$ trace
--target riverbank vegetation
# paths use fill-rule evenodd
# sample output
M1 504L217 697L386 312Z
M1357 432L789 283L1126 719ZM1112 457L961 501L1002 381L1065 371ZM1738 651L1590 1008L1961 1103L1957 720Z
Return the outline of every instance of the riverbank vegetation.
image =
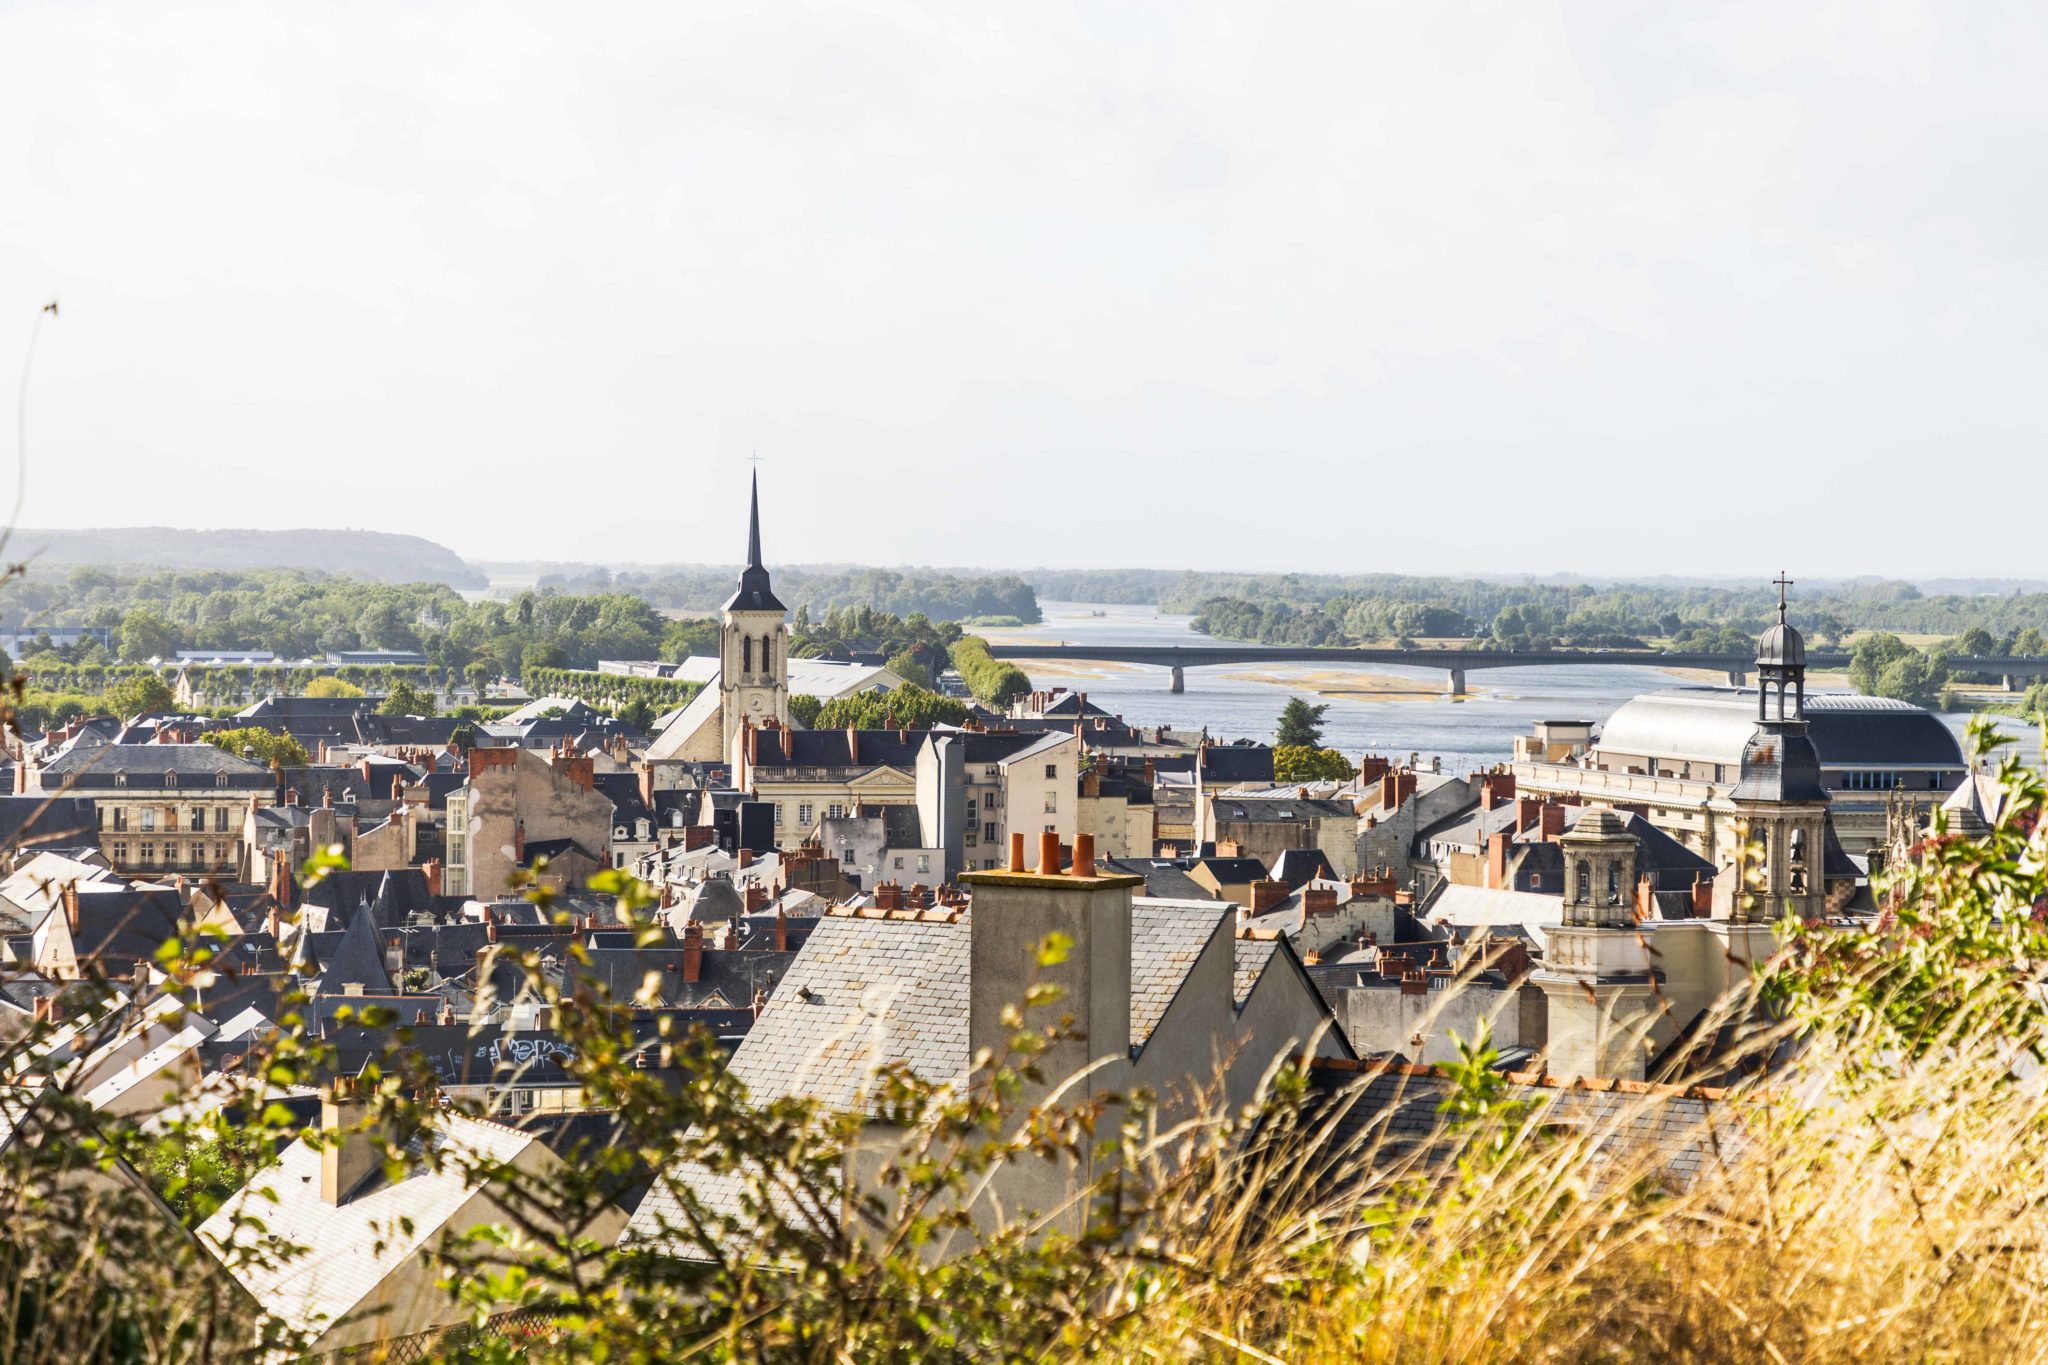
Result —
M906 617L917 613L941 622L1000 616L1028 625L1041 620L1037 596L1029 582L1015 575L950 573L935 571L853 567L841 569L784 565L772 570L776 595L793 610L807 608L815 614L854 606ZM662 610L714 612L731 596L736 569L717 566L675 566L643 570L612 570L593 568L545 574L536 581L537 589L572 594L631 594Z
M1412 645L1416 637L1435 637L1465 646L1538 653L1554 649L1642 649L1741 656L1753 648L1756 634L1776 616L1775 598L1766 593L1691 589L1508 588L1498 584L1459 584L1444 580L1404 580L1415 591L1434 589L1444 594L1433 601L1375 594L1267 600L1215 596L1199 602L1192 626L1217 638L1290 646ZM1863 692L1932 707L1953 687L1994 684L2001 680L1952 667L1954 656L2048 655L2048 593L1997 598L1918 598L1902 584L1902 591L1825 594L1803 601L1788 614L1814 647L1851 650L1850 679ZM1961 624L1955 635L1915 646L1884 623ZM2010 626L2002 633L1978 620Z

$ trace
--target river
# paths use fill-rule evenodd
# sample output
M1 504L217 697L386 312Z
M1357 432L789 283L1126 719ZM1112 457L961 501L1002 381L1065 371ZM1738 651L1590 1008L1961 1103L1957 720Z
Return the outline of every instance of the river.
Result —
M1384 665L1354 666L1321 664L1225 665L1185 670L1185 693L1171 694L1165 668L1028 659L1019 663L1040 687L1068 686L1087 693L1090 702L1133 723L1194 731L1206 726L1213 738L1271 740L1280 710L1291 694L1328 705L1323 742L1354 758L1361 753L1441 758L1445 771L1467 773L1510 759L1514 736L1529 733L1538 720L1603 720L1632 696L1661 688L1716 680L1699 674L1643 667L1559 666L1478 670L1466 675L1472 695L1458 700L1440 694L1447 677L1443 670ZM1192 631L1189 616L1162 613L1153 607L1042 602L1043 622L1037 626L979 631L991 640L1041 644L1158 645L1201 643L1208 638ZM1348 667L1379 677L1413 678L1432 694L1389 697L1317 695L1311 683ZM1839 680L1819 679L1815 690L1847 690ZM1968 716L1944 717L1959 730Z

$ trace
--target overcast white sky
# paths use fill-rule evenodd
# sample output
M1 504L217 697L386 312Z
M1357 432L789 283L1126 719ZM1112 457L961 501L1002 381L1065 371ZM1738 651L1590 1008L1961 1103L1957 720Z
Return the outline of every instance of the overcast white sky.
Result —
M746 453L760 449L771 561L1397 570L2041 574L2035 504L2048 409L2040 400L2048 300L2048 9L2033 3L1307 3L426 5L10 5L0 12L0 375L10 396L37 306L60 297L33 376L28 525L353 525L427 534L472 557L662 561L736 558Z

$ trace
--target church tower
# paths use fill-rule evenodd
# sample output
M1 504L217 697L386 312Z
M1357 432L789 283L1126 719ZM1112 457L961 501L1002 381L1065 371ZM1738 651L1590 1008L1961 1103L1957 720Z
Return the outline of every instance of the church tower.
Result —
M1635 871L1639 845L1623 818L1610 809L1588 809L1557 841L1566 866L1562 923L1549 931L1543 966L1529 978L1548 998L1547 1070L1562 1078L1594 1076L1643 1080L1650 1036L1659 1023L1658 994L1660 976L1637 918L1638 890Z
M1734 875L1725 879L1725 894L1717 889L1716 915L1737 923L1767 924L1788 918L1820 918L1826 907L1825 862L1828 834L1828 797L1821 781L1821 766L1805 721L1805 659L1802 635L1787 623L1784 590L1791 582L1780 575L1779 620L1758 639L1758 724L1742 755L1739 781L1730 793L1736 853Z
M761 557L757 473L751 490L747 565L740 574L736 591L722 609L719 678L723 752L740 772L739 743L749 727L758 728L769 722L789 724L786 609L775 596Z

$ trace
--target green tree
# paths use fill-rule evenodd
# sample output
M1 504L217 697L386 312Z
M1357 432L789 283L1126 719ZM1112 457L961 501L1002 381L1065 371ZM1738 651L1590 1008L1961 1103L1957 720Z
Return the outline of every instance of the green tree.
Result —
M658 714L654 706L644 698L636 697L625 703L617 712L618 719L628 726L644 732L652 728Z
M1948 652L1952 654L1981 656L1996 654L1998 650L1998 643L1988 631L1981 627L1972 627L1951 641Z
M119 635L120 654L129 662L145 662L153 658L167 658L173 655L178 647L178 637L174 628L156 611L145 607L138 607L126 613L122 620Z
M959 725L965 722L971 713L965 704L909 683L888 692L867 692L837 699L825 704L816 716L813 729L885 729L889 728L928 729L937 724Z
M109 686L103 694L103 700L108 712L124 720L143 715L160 714L175 711L177 703L171 688L156 673L150 672L127 677Z
M1852 653L1849 671L1852 684L1866 695L1891 698L1923 706L1937 706L1943 688L1948 682L1947 671L1892 634L1880 632L1863 637Z
M312 761L300 742L291 736L256 727L245 727L211 731L202 736L203 741L228 752L267 765L278 763L288 767L306 767Z
M719 624L715 619L701 619L670 621L664 629L659 646L660 657L666 661L677 662L690 657L718 657Z
M936 687L935 672L929 661L930 649L924 646L911 646L892 655L886 660L885 667L906 682L928 690Z
M1277 782L1347 781L1356 775L1356 769L1343 754L1336 750L1298 745L1278 745L1273 752L1275 778Z
M568 666L568 658L564 650L556 644L545 641L531 641L520 648L519 658L522 675L526 669Z
M1947 679L1946 671L1933 666L1925 656L1914 651L1885 665L1879 675L1875 695L1894 699L1929 708L1938 707Z
M312 680L305 688L304 695L310 698L348 698L365 696L364 689L339 677L332 675L323 675Z
M199 1140L186 1133L164 1136L150 1148L146 1176L187 1227L196 1227L213 1214L226 1199L246 1184L251 1176L272 1159L271 1145L256 1131L225 1127Z
M818 697L806 693L789 696L787 705L792 723L796 728L809 729L815 728L823 703Z
M1312 749L1320 747L1324 718L1329 708L1328 704L1312 704L1299 697L1291 697L1284 707L1277 724L1275 738L1276 745L1305 747Z
M376 708L376 714L387 716L432 716L436 714L435 699L429 691L415 687L402 679L395 682Z

